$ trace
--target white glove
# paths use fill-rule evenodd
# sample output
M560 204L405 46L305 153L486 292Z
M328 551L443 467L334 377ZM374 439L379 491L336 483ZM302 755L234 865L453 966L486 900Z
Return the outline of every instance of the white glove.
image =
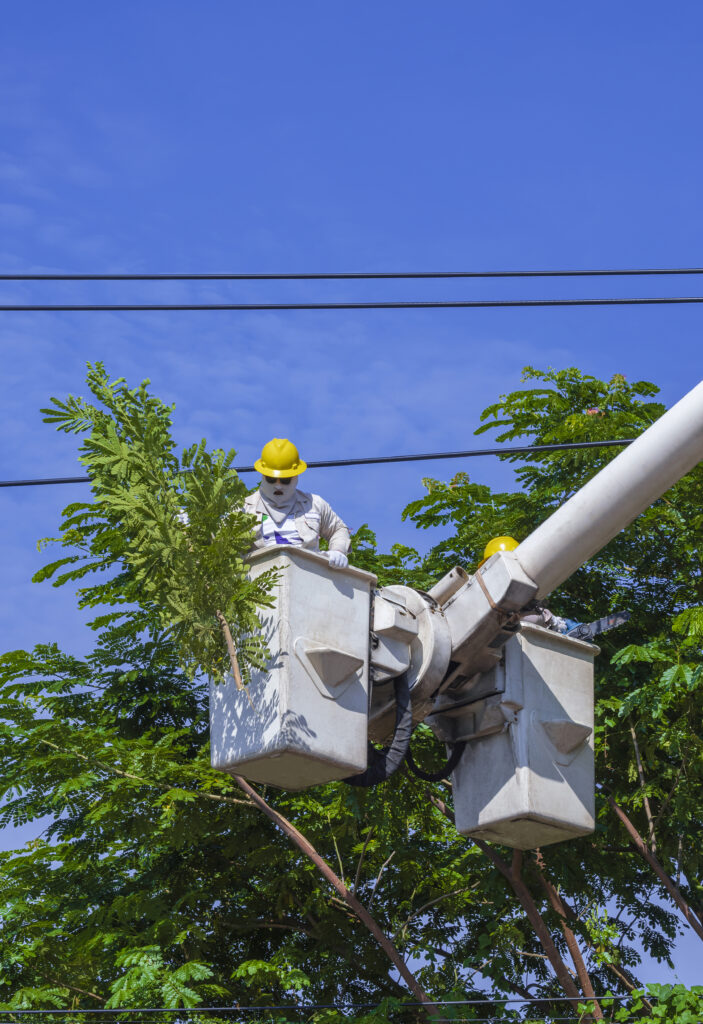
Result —
M348 558L343 552L335 550L330 550L328 553L328 558L330 566L334 568L346 568L348 565Z

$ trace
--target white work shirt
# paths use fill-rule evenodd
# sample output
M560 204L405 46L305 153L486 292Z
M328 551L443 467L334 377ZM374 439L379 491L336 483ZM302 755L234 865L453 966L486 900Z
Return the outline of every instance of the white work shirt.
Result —
M291 514L278 526L265 511L261 519L261 537L267 546L272 545L284 545L303 546L303 541L296 528L295 517Z
M332 509L328 503L318 495L296 490L295 498L288 518L292 520L295 531L300 539L299 545L310 550L319 550L319 541L321 536L328 541L330 550L336 550L346 554L350 546L350 534L348 528ZM266 520L270 519L264 502L258 490L245 498L244 510L256 517L257 527L254 548L264 548L280 542L274 539L267 539L265 528ZM266 532L281 533L281 528L274 525L266 528Z

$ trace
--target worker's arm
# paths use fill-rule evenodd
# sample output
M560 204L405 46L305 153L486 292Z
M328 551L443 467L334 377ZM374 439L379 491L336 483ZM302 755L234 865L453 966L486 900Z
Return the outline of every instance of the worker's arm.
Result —
M326 501L315 494L314 499L314 509L320 513L320 535L328 541L330 565L337 568L344 567L348 564L347 554L351 544L350 532L347 526Z

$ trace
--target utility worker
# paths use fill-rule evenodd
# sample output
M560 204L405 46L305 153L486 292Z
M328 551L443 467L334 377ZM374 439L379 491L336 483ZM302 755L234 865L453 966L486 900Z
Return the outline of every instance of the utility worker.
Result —
M318 552L320 536L326 539L329 545L328 560L333 568L345 568L348 564L347 552L350 546L350 532L328 503L318 495L297 490L298 477L307 467L294 444L286 439L274 438L263 447L260 458L255 463L255 469L263 475L259 489L245 499L244 510L257 518L257 525L254 545L256 549L276 545L294 545Z

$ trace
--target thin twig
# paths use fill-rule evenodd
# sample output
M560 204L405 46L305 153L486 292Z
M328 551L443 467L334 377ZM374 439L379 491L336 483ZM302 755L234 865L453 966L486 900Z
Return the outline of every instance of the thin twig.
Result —
M375 882L369 901L368 907L370 908L376 893L383 872L394 856L396 851L392 851L390 855L382 865Z
M654 823L646 790L646 786L641 758L635 729L633 725L630 725L630 732L633 743L640 787L643 795L643 801L648 823L650 842L650 846L653 854L656 854L657 850L656 836L654 828Z
M680 885L681 867L683 847L682 837L680 834L678 838L677 855L677 866L676 883L678 887Z
M298 932L308 935L313 935L312 928L307 928L300 923L294 922L295 923L278 922L262 919L260 920L240 920L234 923L229 923L222 921L218 921L218 926L226 930L235 931L245 931L249 929L277 929Z
M425 903L410 914L402 926L403 933L412 919L443 900L472 890L478 887L480 883L478 882L470 886L460 888L443 894Z
M53 984L90 997L95 999L104 1004L105 999L96 993L67 983L67 982L56 979L39 971L42 977Z
M338 864L340 871L340 875L342 882L346 885L344 870L339 847L332 826L331 820L328 813L327 818L337 859Z
M660 807L656 817L654 820L654 827L656 828L660 821L672 798L678 787L679 779L685 765L682 763L677 771L674 781L674 783Z
M367 834L360 856L355 875L354 884L354 892L357 892L360 879L361 870L365 854L368 846L375 830L375 826L371 826Z

